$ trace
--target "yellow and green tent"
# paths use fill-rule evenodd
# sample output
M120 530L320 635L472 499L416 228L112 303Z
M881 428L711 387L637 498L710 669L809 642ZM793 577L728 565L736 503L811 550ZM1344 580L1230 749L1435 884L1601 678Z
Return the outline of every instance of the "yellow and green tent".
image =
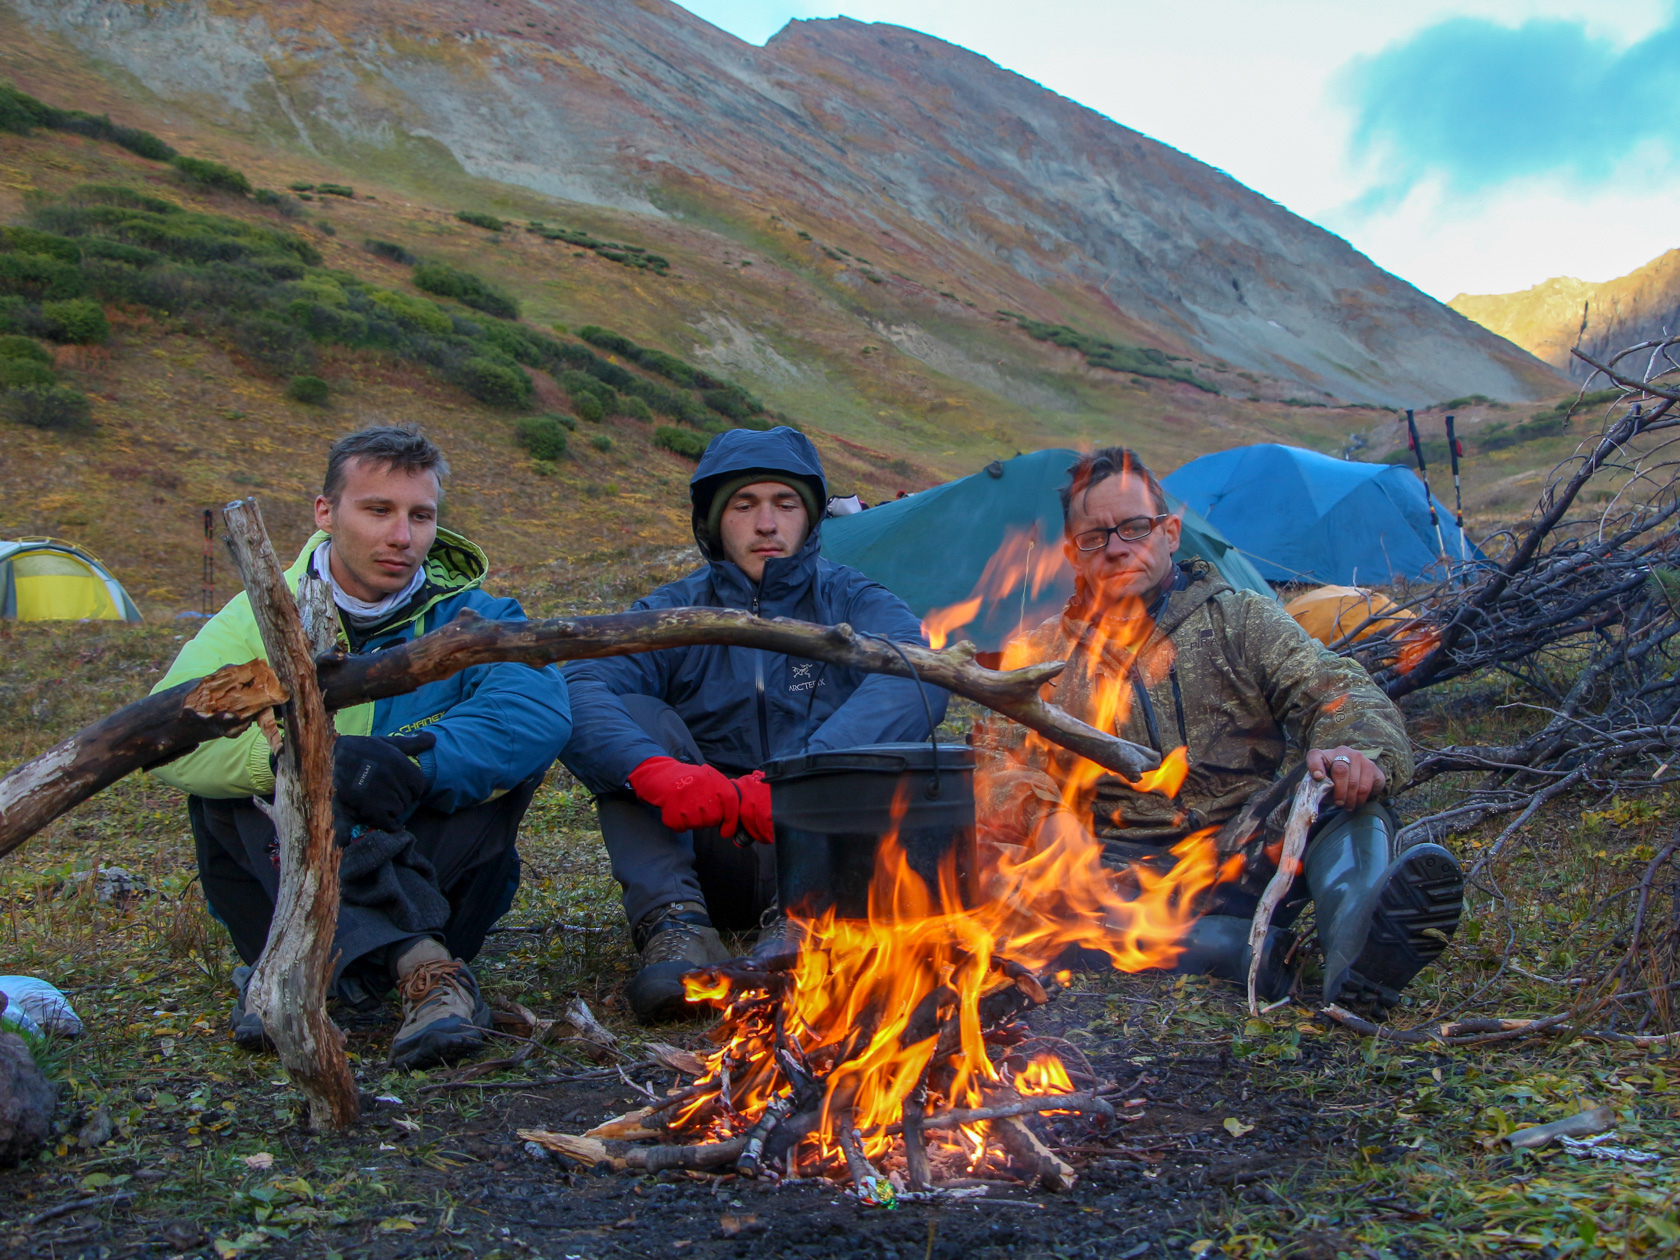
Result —
M97 557L77 545L52 538L27 538L15 541L0 540L0 618L27 621L60 620L99 620L141 622L141 614L122 586Z

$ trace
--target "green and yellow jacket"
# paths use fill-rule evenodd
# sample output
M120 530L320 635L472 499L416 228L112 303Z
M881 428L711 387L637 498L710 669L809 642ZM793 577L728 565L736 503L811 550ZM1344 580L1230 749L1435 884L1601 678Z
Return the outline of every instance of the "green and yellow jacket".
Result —
M476 666L407 694L336 712L335 727L343 735L401 735L425 729L436 735L437 745L417 758L430 784L425 804L447 813L489 799L547 768L568 740L572 724L566 683L556 668L502 663ZM483 552L469 541L441 527L426 559L426 580L413 599L380 625L354 633L341 617L340 641L350 652L369 653L387 650L447 623L464 609L491 620L525 620L516 600L491 596L480 588L489 565ZM274 782L266 740L255 725L239 736L211 741L155 771L158 777L186 792L214 799L271 794ZM235 596L186 644L154 692L209 673L222 666L267 657L246 594ZM285 574L295 589L327 535L317 532Z

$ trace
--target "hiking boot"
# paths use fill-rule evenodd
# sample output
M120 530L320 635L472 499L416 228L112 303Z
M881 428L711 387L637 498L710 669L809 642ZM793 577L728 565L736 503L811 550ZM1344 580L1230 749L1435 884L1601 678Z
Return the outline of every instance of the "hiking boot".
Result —
M786 971L794 968L804 941L804 930L799 924L785 916L772 912L765 917L770 920L761 929L747 956L749 960L768 971Z
M236 1001L230 1014L230 1027L232 1039L238 1048L251 1052L272 1052L274 1048L273 1042L267 1035L260 1016L246 1008L247 992L252 972L252 967L242 965L234 970L233 979L237 994Z
M627 988L627 997L637 1021L646 1024L681 1018L696 1010L686 1000L682 976L693 970L730 959L732 955L726 950L701 901L671 903L648 914L632 931L640 956L640 969Z
M391 1043L390 1062L395 1068L416 1069L446 1062L477 1052L484 1046L484 1030L490 1026L490 1012L466 963L453 957L420 962L397 980L403 1007L403 1021Z
M1239 916L1203 915L1192 923L1179 942L1181 951L1170 970L1177 974L1206 975L1240 985L1246 990L1251 962L1249 943L1251 920ZM1273 1001L1288 995L1293 976L1284 962L1295 940L1293 932L1271 926L1262 945L1262 960L1256 983L1256 995L1260 1000Z
M1363 1014L1380 1016L1399 1003L1401 990L1447 948L1462 912L1463 878L1455 858L1443 847L1430 843L1416 845L1391 858L1391 829L1384 811L1362 810L1337 822L1313 842L1305 855L1306 881L1312 893L1324 960L1324 1002L1345 1004Z

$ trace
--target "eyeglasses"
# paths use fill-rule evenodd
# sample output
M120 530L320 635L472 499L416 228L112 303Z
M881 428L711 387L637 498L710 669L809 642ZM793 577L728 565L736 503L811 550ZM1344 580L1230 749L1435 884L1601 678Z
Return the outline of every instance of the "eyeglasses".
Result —
M1122 521L1114 526L1083 531L1073 536L1074 547L1083 552L1093 552L1107 548L1110 537L1116 535L1124 541L1131 542L1139 541L1149 536L1160 522L1168 518L1171 513L1163 513L1153 517L1135 517Z

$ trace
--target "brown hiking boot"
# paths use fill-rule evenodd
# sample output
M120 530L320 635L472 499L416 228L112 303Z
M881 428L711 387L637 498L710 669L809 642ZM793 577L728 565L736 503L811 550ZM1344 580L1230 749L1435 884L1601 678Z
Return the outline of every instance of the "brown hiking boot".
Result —
M475 1053L484 1046L484 1029L490 1025L490 1012L466 963L447 957L419 963L397 981L405 1017L391 1045L390 1061L394 1067L410 1069L422 1068Z
M683 1017L695 1011L686 1001L681 977L688 972L733 957L723 945L702 902L675 902L651 912L633 929L633 938L639 949L641 968L628 986L627 995L634 1016L644 1025Z
M804 943L805 933L799 924L773 909L766 913L758 936L746 958L768 971L785 971L794 968Z

